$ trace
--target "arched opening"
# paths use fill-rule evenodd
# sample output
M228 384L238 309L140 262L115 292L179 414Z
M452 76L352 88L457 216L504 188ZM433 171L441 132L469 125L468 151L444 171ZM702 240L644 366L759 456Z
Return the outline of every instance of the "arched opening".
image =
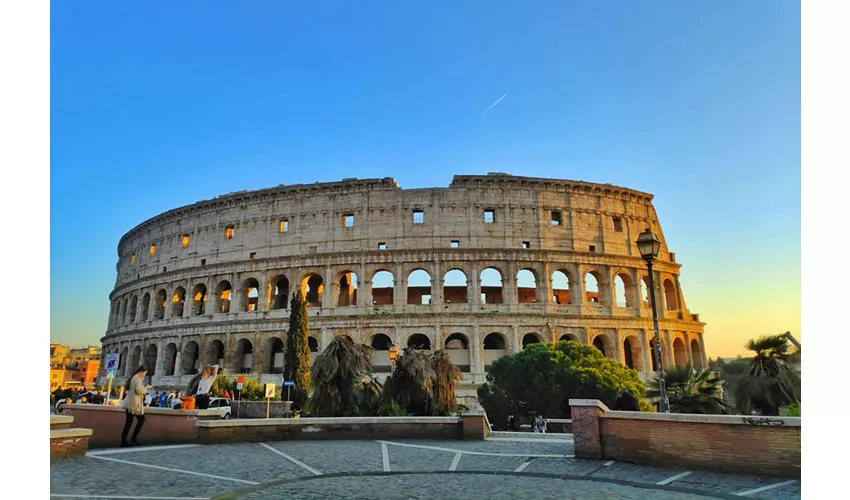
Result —
M501 304L504 302L503 293L502 274L498 269L490 267L484 269L480 274L480 291L482 304Z
M609 357L613 354L612 350L609 345L610 343L609 339L604 335L597 335L594 339L592 343L593 347L597 348L604 356Z
M601 292L599 284L599 275L595 272L588 272L585 276L585 292L586 298L585 303L591 305L595 304L598 305L602 303L601 298Z
M673 281L669 279L663 281L663 286L665 297L666 306L668 310L677 310L679 309L676 291Z
M633 283L631 277L625 273L620 273L615 277L614 284L614 294L617 307L626 307L630 308L634 307L634 300Z
M418 350L431 350L431 343L429 337L421 333L417 333L412 335L408 338L407 345L408 347L412 347Z
M148 321L151 319L150 315L151 297L150 293L145 293L142 300L142 316L141 321ZM125 305L126 307L126 300Z
M259 308L259 283L257 279L253 278L247 278L241 285L240 290L241 312L256 312Z
M203 284L197 284L193 289L192 294L193 298L192 307L192 314L197 316L205 314L205 303L207 296L207 287Z
M225 366L225 347L223 342L219 339L215 339L210 342L207 357L206 365L216 365L222 368Z
M518 303L537 303L537 288L536 277L533 271L526 269L521 269L517 274L517 285Z
M571 300L569 291L570 285L570 280L567 273L561 270L555 270L552 275L553 303L563 305L570 304Z
M181 375L193 375L198 373L200 361L200 349L198 343L194 341L190 341L185 344L182 352L181 367Z
M164 318L167 296L166 292L163 288L156 293L154 300L154 320L161 320Z
M339 287L338 306L349 306L356 305L357 301L357 295L358 281L356 273L349 271L345 271L339 279Z
M353 344L355 343L351 336L350 336L346 334L339 334L341 335L336 335Z
M445 339L445 347L448 357L456 367L463 372L470 372L470 357L469 342L466 336L461 333L453 333Z
M184 311L185 293L185 289L181 286L176 288L172 296L172 306L171 317L182 317Z
M641 344L638 338L634 336L627 336L623 342L623 348L625 363L627 367L634 369L640 372L644 371L643 360L643 353L641 348Z
M281 338L275 337L271 337L266 342L266 351L268 354L268 360L267 367L268 373L275 374L279 374L283 373L284 363L284 344Z
M580 340L578 336L574 334L570 333L566 333L562 335L561 335L559 339L559 341L567 341L580 342Z
M119 365L117 371L118 376L125 374L129 353L128 347L124 347L120 354L119 361Z
M373 336L370 344L373 349L373 371L377 373L383 372L387 373L391 371L392 362L390 359L388 351L393 344L391 339L387 334L379 333Z
M484 337L483 344L482 361L484 364L485 372L488 371L490 366L494 361L507 354L505 338L501 333L493 332Z
M231 284L227 281L221 281L216 288L216 311L223 314L231 312L230 311L232 288Z
M119 326L127 325L126 324L127 316L128 302L125 300L121 302L121 310Z
M128 376L135 370L139 367L142 361L142 349L140 345L136 345L133 350L130 364L126 368L124 374Z
M652 338L649 343L650 349L650 355L652 371L654 372L658 370L658 359L657 355L656 342L654 338ZM662 341L660 344L661 356L662 361L666 353L666 347ZM663 366L663 360L662 363Z
M175 375L176 362L177 356L177 347L175 343L170 343L166 345L164 356L165 354L164 364L163 368L166 376L171 376Z
M158 350L156 344L150 344L145 353L145 359L144 363L147 370L147 375L153 377L156 373L156 369Z
M704 369L703 363L702 352L700 344L696 338L691 341L691 353L692 363L695 369Z
M115 300L112 304L111 312L109 322L110 329L111 328L115 327L120 317L120 301Z
M525 349L529 345L537 343L540 343L540 339L536 333L528 333L523 336L522 341L522 348Z
M444 274L444 303L468 303L468 283L466 274L461 269L453 269Z
M237 364L236 368L237 372L248 374L252 373L253 357L253 345L248 339L242 338L237 341L236 348L236 358Z
M372 280L372 305L393 305L394 301L394 277L392 273L386 270L380 270L375 273Z
M648 308L650 307L649 284L649 280L648 276L643 276L640 280L640 294L642 303L642 307Z
M131 299L129 309L129 313L130 323L135 322L137 317L137 309L138 297L134 295Z
M687 354L685 345L681 338L677 338L672 342L674 359L675 366L680 367L687 365Z
M417 269L410 273L407 280L407 304L416 305L427 305L431 303L431 278L429 273L421 269Z
M314 273L310 273L303 278L300 286L301 290L305 297L308 307L322 307L322 298L324 290L323 278L319 275Z
M318 353L319 351L319 345L317 339L309 335L308 340L308 346L311 353Z
M288 278L283 275L278 275L273 278L270 284L271 294L271 309L277 310L280 309L288 309L288 301L290 284Z

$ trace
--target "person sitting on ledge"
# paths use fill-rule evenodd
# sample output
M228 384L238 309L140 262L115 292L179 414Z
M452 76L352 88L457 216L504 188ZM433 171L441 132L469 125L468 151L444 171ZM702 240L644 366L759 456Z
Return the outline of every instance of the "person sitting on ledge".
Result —
M622 411L640 411L639 403L635 397L631 393L627 392L623 392L615 402L615 410Z

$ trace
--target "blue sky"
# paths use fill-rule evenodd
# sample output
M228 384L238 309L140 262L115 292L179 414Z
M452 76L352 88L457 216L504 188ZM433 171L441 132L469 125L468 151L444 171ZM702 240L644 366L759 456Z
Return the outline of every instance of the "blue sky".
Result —
M800 3L785 0L739 1L568 2L562 1L503 1L432 2L256 1L244 6L223 2L51 2L51 340L75 344L96 343L105 331L119 238L136 224L163 211L231 191L353 177L395 177L403 188L447 186L453 175L499 172L617 184L653 193L666 239L682 264L682 282L688 307L705 321L708 355L737 355L748 337L800 328ZM482 116L483 111L506 92L508 96Z

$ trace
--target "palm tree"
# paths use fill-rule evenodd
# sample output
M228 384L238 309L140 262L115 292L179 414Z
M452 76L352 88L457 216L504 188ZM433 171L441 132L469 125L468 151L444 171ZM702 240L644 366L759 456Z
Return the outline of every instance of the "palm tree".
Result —
M727 414L730 408L720 397L722 380L715 376L710 369L696 370L689 362L686 366L665 368L666 390L672 413L704 414ZM649 381L649 390L646 397L655 398L660 396L657 378Z
M462 372L453 364L445 350L438 350L433 353L430 358L430 363L434 373L434 377L433 395L431 407L431 415L449 415L456 411L457 405L455 393L455 388L462 378Z
M384 390L388 397L403 407L409 413L415 415L430 415L431 403L434 393L435 373L431 364L425 356L416 351L414 347L405 347L399 357L391 376L385 381Z
M337 336L316 358L311 371L313 392L308 403L312 414L323 416L349 416L358 415L362 390L374 390L373 386L365 383L371 379L373 351L371 347L361 344L356 344L347 336Z
M735 390L735 395L738 408L742 413L747 414L756 409L760 414L770 416L779 416L779 407L800 402L800 377L789 365L788 360L793 355L787 338L783 335L772 335L749 340L744 346L755 353Z

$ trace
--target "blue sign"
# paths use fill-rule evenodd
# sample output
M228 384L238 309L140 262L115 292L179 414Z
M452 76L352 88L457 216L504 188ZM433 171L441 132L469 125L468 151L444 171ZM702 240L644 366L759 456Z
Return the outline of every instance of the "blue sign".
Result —
M107 370L107 376L110 376L115 377L116 375L116 370L114 369L111 369Z
M294 381L284 381L284 386L294 386Z

